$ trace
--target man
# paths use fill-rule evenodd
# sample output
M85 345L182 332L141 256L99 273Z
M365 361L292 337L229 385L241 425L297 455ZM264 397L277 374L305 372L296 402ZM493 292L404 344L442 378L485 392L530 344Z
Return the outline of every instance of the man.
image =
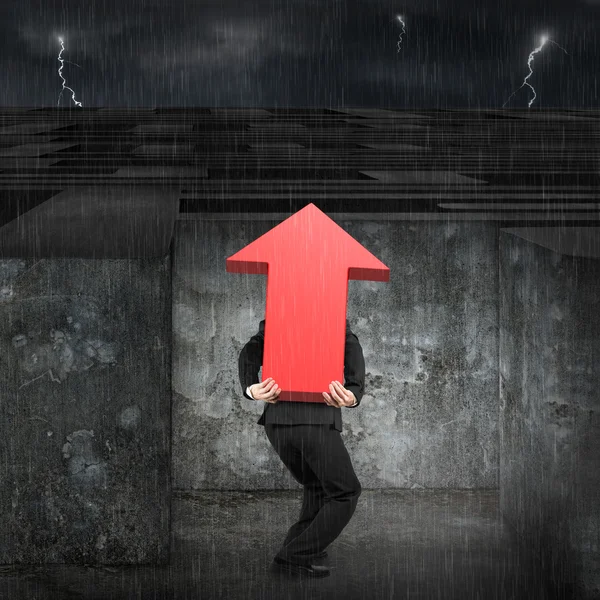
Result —
M299 520L290 529L281 548L274 559L273 567L277 570L314 577L325 577L330 574L329 567L313 564L314 559L326 556L325 547L338 537L354 513L361 488L340 434L342 430L341 407L352 408L359 405L364 393L365 364L361 344L346 322L344 385L337 381L332 381L327 392L323 392L324 403L284 401L278 403L278 396L281 390L271 378L257 384L263 357L265 320L261 320L258 332L245 345L239 356L239 376L245 398L266 401L263 413L257 423L263 425L268 439L293 477L304 486L304 496Z

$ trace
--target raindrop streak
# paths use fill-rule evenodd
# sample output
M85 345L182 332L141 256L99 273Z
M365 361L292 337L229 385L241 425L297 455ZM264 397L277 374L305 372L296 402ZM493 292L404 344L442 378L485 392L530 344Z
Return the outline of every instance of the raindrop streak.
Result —
M562 50L568 55L565 49L552 40L551 40L546 36L542 36L541 40L541 44L530 53L528 60L528 67L530 70L529 74L525 78L523 83L507 100L502 106L503 108L516 92L526 85L532 89L534 96L529 102L528 107L529 109L537 96L534 88L526 81L533 73L531 66L532 61L535 54L540 52L546 43L547 42L553 43Z
M399 15L395 18L401 23L402 27L402 31L400 34L399 39L397 43L397 51L399 54L401 47L402 37L405 33L405 24L403 20L402 16Z
M64 62L69 62L71 61L66 61L62 58L62 54L65 49L64 46L63 39L59 37L59 41L61 44L61 50L58 56L58 59L61 63L58 73L62 80L62 89L58 99L57 106L59 105L62 95L65 89L67 89L72 92L72 99L76 106L82 107L82 103L76 100L74 91L70 87L66 86L66 81L62 75L62 70L64 66ZM79 67L75 62L70 64L74 64Z

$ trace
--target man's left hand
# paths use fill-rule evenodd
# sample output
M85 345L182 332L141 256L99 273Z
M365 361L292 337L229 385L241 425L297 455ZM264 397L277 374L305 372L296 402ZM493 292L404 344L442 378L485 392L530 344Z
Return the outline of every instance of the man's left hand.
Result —
M347 407L355 404L356 399L352 391L348 390L336 380L337 381L332 381L329 387L331 393L323 392L323 396L326 404L339 408L343 406Z

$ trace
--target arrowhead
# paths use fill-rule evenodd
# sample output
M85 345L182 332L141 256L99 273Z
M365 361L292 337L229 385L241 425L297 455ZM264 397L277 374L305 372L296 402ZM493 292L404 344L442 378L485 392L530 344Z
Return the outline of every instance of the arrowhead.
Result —
M389 268L366 249L330 218L311 202L302 209L255 240L226 260L226 271L230 273L268 274L268 265L274 262L299 265L303 270L307 265L315 266L333 261L336 268L348 269L348 279L389 282Z

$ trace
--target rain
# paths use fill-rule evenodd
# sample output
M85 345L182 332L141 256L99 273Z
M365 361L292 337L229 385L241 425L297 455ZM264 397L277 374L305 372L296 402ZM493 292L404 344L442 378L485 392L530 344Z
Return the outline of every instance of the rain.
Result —
M4 1L0 5L0 463L0 599L274 599L589 600L600 597L600 234L599 0L406 0L401 4L380 0L97 0Z

